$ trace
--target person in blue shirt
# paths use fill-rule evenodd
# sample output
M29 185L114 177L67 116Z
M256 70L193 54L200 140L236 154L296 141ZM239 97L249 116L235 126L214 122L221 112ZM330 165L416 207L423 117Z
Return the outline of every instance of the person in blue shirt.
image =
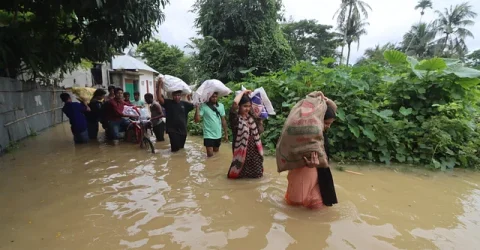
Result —
M71 130L74 137L74 141L76 144L87 143L89 139L87 125L87 121L84 113L90 111L90 109L86 103L73 102L69 94L67 93L63 93L59 96L64 103L64 107L62 109L63 113L68 117L71 125Z

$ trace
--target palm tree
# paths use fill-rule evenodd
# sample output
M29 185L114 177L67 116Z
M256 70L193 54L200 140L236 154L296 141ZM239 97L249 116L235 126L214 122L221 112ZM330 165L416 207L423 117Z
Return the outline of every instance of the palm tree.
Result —
M420 57L428 57L433 56L435 51L436 45L434 44L436 35L436 30L433 24L419 23L412 26L410 30L403 36L402 47L406 54L415 56Z
M357 62L357 64L361 64L368 61L382 62L385 61L383 53L388 50L394 50L396 49L396 45L392 43L387 43L383 45L378 44L374 46L376 47L366 49L363 55Z
M451 5L449 9L445 8L444 12L436 11L435 12L438 16L437 20L435 21L435 25L438 33L442 33L444 35L437 41L443 45L441 51L444 54L446 49L456 49L465 48L465 39L469 37L474 38L472 32L466 28L475 24L473 20L477 16L476 12L472 11L472 6L467 2L452 7ZM448 54L452 51L447 51Z
M419 23L421 23L426 9L431 9L433 6L431 0L419 0L417 5L415 6L415 10L421 9L421 15ZM415 37L416 36L412 36L409 44L406 49L408 51L412 42Z
M351 51L351 45L354 41L355 42L359 45L357 45L357 50L359 49L360 43L360 37L367 34L366 28L369 24L369 23L363 20L357 15L353 15L349 22L339 28L340 31L344 34L345 34L345 39L348 51L346 65L350 64L349 63Z
M355 22L351 22L352 18L356 16L360 18L363 15L366 20L368 17L368 9L372 10L370 6L365 2L361 0L342 0L340 7L335 13L333 17L334 19L337 15L337 24L340 30L344 30L344 44L348 44L346 31L349 29L344 27L348 24L352 24ZM342 47L340 65L342 62L344 47Z
M433 5L431 0L419 0L417 5L415 6L415 10L421 9L421 16L422 18L425 13L425 10L428 9L432 9ZM421 23L421 18L420 21Z

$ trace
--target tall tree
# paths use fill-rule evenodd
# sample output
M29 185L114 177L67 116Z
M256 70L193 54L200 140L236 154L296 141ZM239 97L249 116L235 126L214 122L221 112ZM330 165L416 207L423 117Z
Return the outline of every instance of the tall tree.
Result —
M313 60L320 59L323 57L336 57L336 49L340 41L336 38L336 34L330 30L334 27L320 24L315 20L301 20L297 22L292 21L282 24L282 30L294 53L297 60Z
M424 16L426 8L427 9L432 9L433 5L431 0L419 0L417 5L415 6L415 10L421 9L421 18ZM420 20L421 23L421 19Z
M346 23L343 27L342 25L339 29L344 35L345 33L346 40L345 38L348 51L346 63L346 65L348 65L350 60L351 48L351 44L354 42L358 43L357 44L357 50L359 49L361 36L366 35L367 33L366 28L369 24L369 23L361 19L360 20L360 16L354 15L349 21L349 23Z
M468 26L472 26L476 23L472 20L477 17L477 13L472 10L472 6L467 2L453 6L444 9L444 12L436 11L435 12L438 16L435 25L437 28L438 33L444 34L438 41L442 46L441 53L444 54L461 53L465 54L467 51L465 43L465 39L469 37L473 38L474 36L471 31L467 29Z
M188 67L188 63L189 58L185 55L183 51L176 46L170 45L166 43L156 39L151 41L143 43L139 45L136 52L144 59L147 61L148 65L158 71L162 74L166 74L176 76L188 83L192 82L194 80Z
M82 57L91 61L105 61L111 58L115 51L120 51L131 44L136 44L148 39L156 28L164 19L163 9L169 0L150 0L138 1L134 0L114 1L87 1L25 0L23 1L2 1L0 8L0 76L15 77L24 71L31 72L35 75L42 75L46 77L59 71L65 72L81 62Z
M364 18L364 19L368 19L368 8L371 12L371 7L365 2L361 0L342 0L340 7L335 13L333 18L337 17L337 25L339 29L344 31L343 43L348 45L347 36L347 31L353 29L347 25L357 24L357 22L351 20L354 18L356 18L360 20ZM342 63L344 48L344 46L342 46L340 61L340 65Z
M280 0L238 0L234 1L214 0L197 0L194 6L194 10L198 14L196 25L204 39L199 46L198 59L205 72L212 78L216 78L224 81L235 80L242 78L241 70L255 67L254 74L259 74L280 69L294 62L294 55L287 41L281 32L278 20L283 19L280 13L282 5Z
M436 30L433 24L419 23L412 26L410 30L403 36L402 49L406 54L418 57L429 57L434 56L436 50L438 46L435 44Z

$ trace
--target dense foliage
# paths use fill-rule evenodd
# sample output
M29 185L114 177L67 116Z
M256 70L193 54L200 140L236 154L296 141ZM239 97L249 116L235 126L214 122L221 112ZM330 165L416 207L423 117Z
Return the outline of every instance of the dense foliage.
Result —
M132 43L137 44L149 38L159 23L163 21L164 15L162 11L168 0L150 0L138 1L132 0L110 1L101 0L95 1L61 1L47 0L41 1L27 0L25 1L1 1L0 8L0 76L15 77L25 72L33 73L33 75L42 75L46 77L58 71L65 72L74 68L84 59L101 62L109 60L115 51L120 51Z
M147 64L162 74L172 75L179 77L185 81L190 83L194 80L191 71L192 71L189 64L189 57L186 56L185 53L176 46L168 44L157 39L140 44L137 50L141 57L147 60Z
M292 21L282 24L281 28L297 60L302 60L311 61L320 60L324 57L330 57L334 58L337 57L336 49L341 41L339 37L340 34L332 32L332 26L319 24L316 20L301 20L297 22Z
M197 0L194 9L198 15L196 25L204 39L198 40L193 44L198 50L196 60L204 73L211 78L219 79L223 81L238 80L242 76L240 71L255 67L254 74L260 74L281 69L290 64L294 61L294 56L288 43L281 32L279 23L277 21L281 17L280 12L282 4L280 0L251 1L245 0L226 1L222 0Z
M332 151L337 159L356 160L363 160L386 163L395 162L427 165L435 168L444 169L456 167L471 168L480 168L480 134L478 101L480 97L479 84L480 71L464 67L458 60L436 58L420 62L397 51L390 50L385 52L385 59L389 62L388 66L373 63L352 67L338 67L333 69L325 66L332 62L326 58L321 64L300 63L287 70L261 77L249 76L242 82L227 84L233 90L238 90L242 86L253 89L260 86L265 88L277 112L277 116L272 116L265 122L266 128L263 138L266 148L272 152L281 132L281 128L292 106L304 96L315 90L320 90L338 103L338 118L328 133L331 140ZM234 97L223 98L224 104L229 107ZM192 132L201 133L201 128L197 125L192 125Z

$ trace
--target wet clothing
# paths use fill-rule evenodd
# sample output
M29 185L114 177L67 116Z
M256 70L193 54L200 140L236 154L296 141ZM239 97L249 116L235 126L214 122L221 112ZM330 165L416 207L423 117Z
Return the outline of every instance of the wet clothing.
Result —
M187 125L188 113L194 109L194 107L192 103L181 101L178 103L170 99L165 99L164 103L164 107L166 112L166 131L168 134L170 139L171 149L172 152L176 152L183 149L186 141L187 133Z
M192 103L181 101L178 103L170 99L164 99L164 106L166 113L166 127L167 133L174 133L182 135L187 135L187 123L188 113L194 109L194 107Z
M217 139L204 139L204 146L207 147L219 148L221 144L221 138Z
M92 139L97 139L98 135L99 125L100 120L101 122L102 114L103 102L95 99L92 99L89 104L89 107L91 111L86 113L87 122L89 138Z
M259 125L259 121L255 119L250 115L246 118L239 116L237 112L233 109L230 109L229 120L233 135L232 152L233 150L233 159L227 175L227 177L232 179L243 178L259 178L263 176L263 147L260 138L260 133L264 131Z
M79 135L88 134L87 129L87 121L84 113L86 112L86 105L76 102L67 102L62 109L63 113L68 117L71 125L71 131L74 136L75 143L82 143L88 141L88 136L86 141L82 139L85 139Z
M163 110L161 106L158 102L154 101L150 106L150 108L151 118L156 118L152 120L151 119L152 128L153 131L156 137L157 141L164 141L165 128L165 124L162 120L162 116L163 118L164 116Z
M170 141L171 146L171 150L172 152L176 152L180 150L181 149L183 149L185 144L187 135L184 135L176 133L168 133Z
M322 208L324 206L331 206L334 204L338 203L334 186L333 179L330 168L314 168L305 167L301 168L290 170L287 177L288 181L288 186L285 198L287 204L302 206L312 209ZM328 147L328 136L324 133L325 150L329 159L330 157L330 153Z
M203 133L204 139L217 139L222 138L222 117L225 117L225 111L223 103L214 104L204 103L199 107L199 114L202 118L203 124Z

